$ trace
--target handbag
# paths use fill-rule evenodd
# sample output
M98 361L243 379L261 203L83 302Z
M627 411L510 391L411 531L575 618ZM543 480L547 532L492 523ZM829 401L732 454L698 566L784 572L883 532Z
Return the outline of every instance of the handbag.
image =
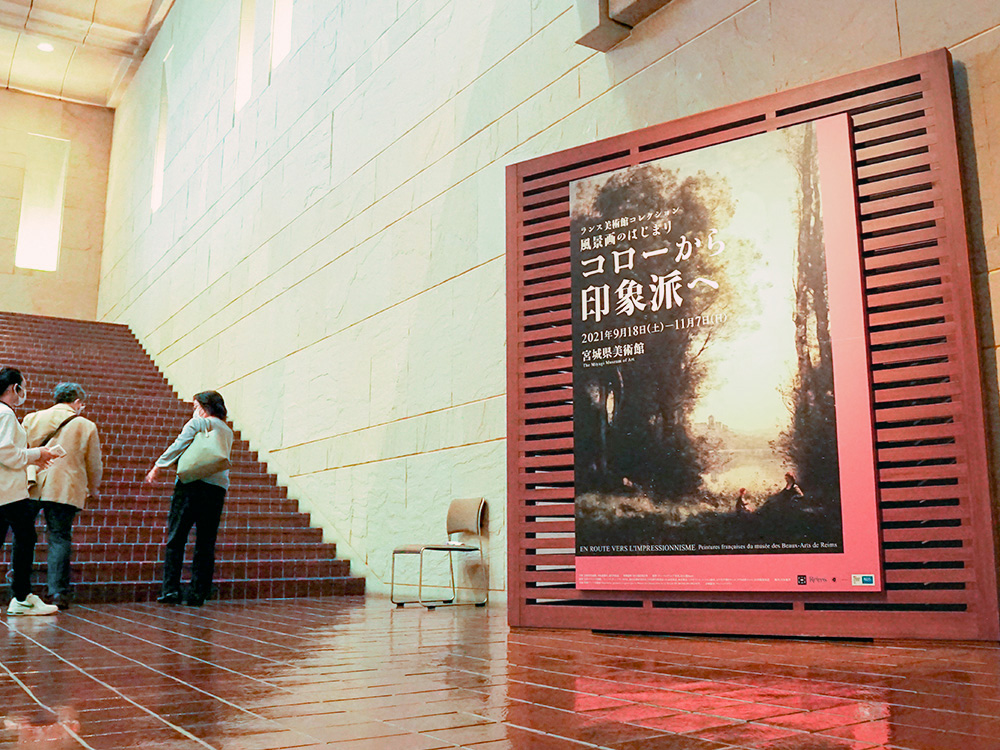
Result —
M228 450L221 432L215 428L210 430L196 433L194 439L178 460L177 469L177 478L183 483L188 483L199 480L230 468L231 464Z
M80 415L73 414L62 422L42 440L38 447L43 447L47 445L64 426ZM38 467L35 465L28 465L26 469L27 473L27 479L29 490L37 484L38 478Z

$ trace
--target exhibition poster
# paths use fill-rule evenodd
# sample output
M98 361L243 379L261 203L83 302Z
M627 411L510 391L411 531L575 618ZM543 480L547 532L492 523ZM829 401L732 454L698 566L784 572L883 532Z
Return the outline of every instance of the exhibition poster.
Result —
M576 587L583 589L690 591L878 591L882 590L872 409L850 130L846 114L678 154L570 183L571 224L576 551Z

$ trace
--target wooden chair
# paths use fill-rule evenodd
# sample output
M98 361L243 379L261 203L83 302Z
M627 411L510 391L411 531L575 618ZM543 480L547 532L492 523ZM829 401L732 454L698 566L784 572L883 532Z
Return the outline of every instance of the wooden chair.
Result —
M398 607L402 607L406 604L418 603L430 610L438 606L449 606L473 604L478 607L484 607L488 601L488 575L486 579L485 593L482 600L458 602L453 559L454 553L478 553L482 570L486 573L485 560L481 543L477 545L451 540L452 534L467 533L482 536L486 513L486 501L482 498L454 499L449 506L446 525L448 541L428 544L412 544L396 547L392 554L390 599ZM423 595L423 586L424 556L425 552L442 552L448 554L451 591L451 599L425 599ZM419 556L418 597L414 600L396 600L395 595L395 569L397 555L415 555Z

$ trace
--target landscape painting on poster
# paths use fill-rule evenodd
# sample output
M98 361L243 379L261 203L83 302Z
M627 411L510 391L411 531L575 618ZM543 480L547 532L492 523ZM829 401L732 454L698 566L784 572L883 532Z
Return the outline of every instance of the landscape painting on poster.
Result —
M881 591L872 415L849 123L844 115L735 140L570 183L576 534L576 583L579 588L606 589L770 591Z

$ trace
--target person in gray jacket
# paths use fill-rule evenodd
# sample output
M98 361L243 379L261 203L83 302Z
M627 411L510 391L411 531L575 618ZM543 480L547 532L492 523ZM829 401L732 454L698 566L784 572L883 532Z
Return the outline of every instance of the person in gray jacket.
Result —
M226 493L229 486L229 470L224 470L199 480L188 482L175 481L169 514L162 589L157 601L164 604L186 604L190 606L201 606L211 593L214 570L215 545ZM151 484L163 480L168 468L174 467L199 432L219 429L230 452L234 434L226 423L227 411L222 395L214 391L206 391L195 395L193 415L171 445L157 460L144 480ZM186 542L193 527L195 531L195 544L191 579L186 597L182 597L180 581Z

